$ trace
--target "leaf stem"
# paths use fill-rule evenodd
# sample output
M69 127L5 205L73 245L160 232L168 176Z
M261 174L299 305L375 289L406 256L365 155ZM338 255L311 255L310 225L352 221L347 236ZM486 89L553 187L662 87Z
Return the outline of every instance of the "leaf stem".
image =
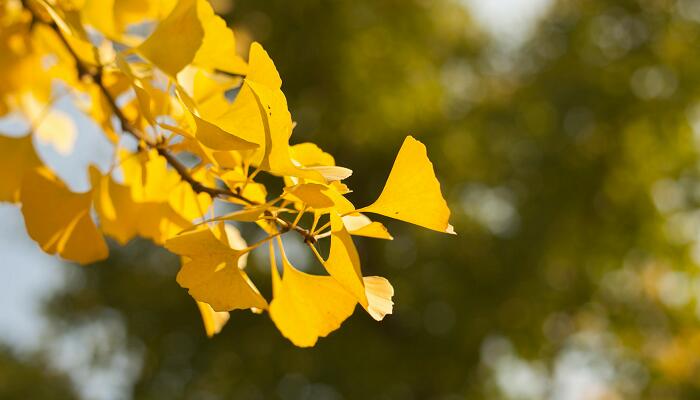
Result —
M316 257L319 262L323 265L325 265L325 261L316 248L315 245L311 244L312 243L307 243L307 244L310 248Z
M314 231L314 233L320 232L324 230L330 226L331 225L331 221L329 221L323 225L319 228Z
M287 232L286 230L282 230L284 231L279 231L271 235L270 235L263 239L258 241L255 243L251 245L246 248L246 252L249 252L255 249L261 245L275 238L276 237L281 235Z

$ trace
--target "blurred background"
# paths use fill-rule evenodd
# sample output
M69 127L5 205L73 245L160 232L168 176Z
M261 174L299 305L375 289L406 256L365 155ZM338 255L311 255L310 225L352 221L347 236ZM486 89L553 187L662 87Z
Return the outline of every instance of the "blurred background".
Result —
M44 254L26 237L19 212L12 206L0 205L0 272L6 277L0 300L0 398L167 399L533 399L700 399L700 56L700 2L693 0L303 0L216 0L215 7L236 28L241 51L252 39L262 42L279 68L296 126L293 142L314 141L356 172L348 181L355 204L368 204L380 190L404 136L411 133L426 144L451 209L457 238L387 221L394 242L357 239L365 274L388 276L396 289L394 314L378 324L359 311L313 349L298 349L282 337L268 318L236 311L221 334L207 340L195 303L175 282L178 259L142 240L114 250L108 261L92 266L65 265ZM39 149L62 169L100 155L94 136L79 120L78 161ZM251 256L248 267L256 282L268 281L264 260ZM78 189L87 179L81 176L68 181Z

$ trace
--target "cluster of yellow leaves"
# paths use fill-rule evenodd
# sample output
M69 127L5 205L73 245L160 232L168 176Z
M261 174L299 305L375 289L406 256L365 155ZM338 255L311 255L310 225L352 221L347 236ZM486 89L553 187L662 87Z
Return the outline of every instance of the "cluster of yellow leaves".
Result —
M402 144L383 190L374 203L358 209L345 197L351 190L342 182L352 171L336 165L333 157L312 143L289 144L294 125L276 67L260 43L251 43L247 61L235 54L235 36L206 0L25 0L0 2L0 74L0 114L23 113L32 128L25 137L0 136L0 200L20 204L28 233L44 251L85 265L108 257L105 235L124 245L135 237L147 238L182 257L182 265L176 280L197 302L208 335L215 335L228 320L230 310L249 309L257 313L267 311L282 334L298 346L310 346L342 325L358 304L379 321L392 311L393 286L383 277L363 275L353 236L393 239L385 227L365 214L382 215L442 232L455 233L448 221L450 213L423 144L409 135ZM90 191L73 193L35 153L33 140L49 141L65 154L71 151L65 128L51 113L57 87L71 93L87 116L94 120L114 146L113 166L108 172L89 167ZM272 289L270 300L257 289L245 270L247 254L264 244L269 252ZM313 275L293 266L285 252L281 236L298 234L328 275ZM252 245L246 244L234 224L255 223L266 236ZM254 180L261 172L282 178L278 196L270 195L266 186ZM234 212L215 216L214 201L230 205ZM329 241L328 256L322 255L320 241ZM134 138L131 148L120 138L126 135Z

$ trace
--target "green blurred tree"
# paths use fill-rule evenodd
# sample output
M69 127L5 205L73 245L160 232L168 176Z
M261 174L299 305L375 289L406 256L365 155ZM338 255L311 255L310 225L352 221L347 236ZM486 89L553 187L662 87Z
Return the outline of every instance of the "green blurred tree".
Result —
M39 356L26 354L20 357L16 356L10 349L3 346L0 349L0 398L10 400L39 399L74 399L78 398L66 376L58 372L48 370L45 366L45 361Z

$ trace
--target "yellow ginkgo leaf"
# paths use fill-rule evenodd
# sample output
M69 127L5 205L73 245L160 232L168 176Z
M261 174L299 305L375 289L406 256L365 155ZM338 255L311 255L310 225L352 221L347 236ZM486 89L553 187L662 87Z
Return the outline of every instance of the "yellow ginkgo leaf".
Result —
M35 133L39 141L50 145L60 154L64 156L70 155L74 148L75 143L77 139L77 125L67 113L57 110L51 110L42 118L35 130Z
M323 180L328 182L344 180L352 175L352 170L344 167L336 166L313 166L309 167L304 167L303 170L320 174L323 178Z
M196 219L203 218L209 211L213 201L210 195L206 193L199 193L195 192L190 184L184 181L179 180L178 184L168 192L168 203L173 209L176 212L191 223ZM192 178L201 183L208 186L214 186L214 180L207 170L202 168L196 168L190 171ZM178 174L173 170L168 171L172 174Z
M133 201L131 190L128 186L118 184L111 179L108 175L102 176L99 170L92 165L89 170L93 189L93 198L95 209L99 218L101 230L106 234L116 239L120 244L124 245L136 235L138 231L138 224L143 222L140 210L137 204Z
M294 145L290 147L291 157L302 166L335 166L335 158L330 154L325 152L314 143L307 142Z
M331 237L330 252L327 260L323 263L325 268L331 276L337 280L342 286L350 292L363 307L367 307L368 303L363 282L359 256L350 235L344 227L342 219L335 213L330 213L331 227Z
M241 196L253 202L258 204L262 204L266 202L267 196L267 190L264 184L254 182L244 185L241 192ZM247 202L240 201L239 204L246 205Z
M109 253L104 239L97 229L90 216L92 193L73 193L56 177L48 170L44 168L38 168L27 173L22 182L20 197L25 224L30 237L38 243L45 252L58 255L67 260L86 264L106 258Z
M255 164L259 164L260 168L273 174L282 176L286 175L300 177L322 182L327 181L321 173L296 166L292 161L289 142L293 127L292 119L287 106L286 98L281 90L281 80L274 64L267 53L260 44L254 42L250 48L248 74L243 85L230 110L214 122L223 129L246 140L261 145L252 160Z
M148 238L159 244L192 226L195 221L207 214L212 204L212 198L207 193L196 193L189 184L181 180L177 172L168 168L167 161L154 150L133 154L126 151L121 152L121 167L124 177L124 184L117 183L110 176L103 176L94 168L90 170L95 192L95 207L99 215L103 232L115 238L121 243L126 243L136 235ZM202 169L191 172L194 178L206 184L212 184L212 181Z
M81 16L83 21L99 31L107 37L114 39L120 39L121 27L117 27L114 14L117 2L119 1L113 0L85 0L85 1L81 10Z
M282 198L293 202L301 203L306 206L321 214L333 211L341 214L352 213L355 209L351 202L338 192L335 186L318 183L304 183L284 188Z
M206 120L198 115L196 111L194 101L181 89L177 89L178 98L187 112L186 117L191 120L190 124L193 128L194 132L193 136L206 147L213 150L227 151L236 150L251 150L259 147L258 144L240 138L224 130L215 124Z
M117 183L108 175L102 176L96 168L91 167L90 172L93 188L93 198L95 209L99 217L100 227L103 233L114 238L121 244L125 244L137 235L151 240L157 244L162 244L166 240L192 225L192 218L187 218L173 209L169 203L149 201L139 202L134 199L132 189L128 186ZM173 190L171 196L178 192Z
M231 107L231 101L227 98L226 93L240 88L243 82L243 78L214 73L198 66L190 65L177 74L177 81L178 87L186 93L188 97L192 99L198 110L201 114L213 118L219 117L227 112Z
M356 214L346 215L342 217L343 222L346 228L351 235L368 237L389 240L393 240L393 238L384 225L376 221L372 221L364 215L357 212Z
M190 63L209 68L236 74L244 74L246 70L246 64L235 52L235 41L233 33L226 25L223 19L215 15L211 6L207 0L179 0L177 4L166 18L159 23L156 29L137 49L140 54L164 71L173 77Z
M255 95L249 85L244 84L241 88L234 102L220 115L216 116L210 121L225 131L248 142L259 144L257 150L251 158L252 163L259 164L264 157L267 139L260 110Z
M333 207L334 203L332 199L323 192L327 189L325 185L314 183L304 183L306 184L301 184L290 187L285 187L284 190L283 198L293 201L300 202L314 209L321 209Z
M91 86L86 88L86 94L89 96L90 100L89 104L80 104L82 111L92 118L97 125L101 128L105 136L113 143L118 143L119 139L118 133L115 131L112 119L111 120L112 112L111 106L107 100L99 87Z
M124 151L120 155L122 159L121 168L124 175L124 181L126 185L131 187L135 201L144 202L148 201L159 202L168 201L171 190L173 190L182 182L176 171L168 168L167 160L161 156L154 149L147 152L142 152L135 154Z
M107 37L113 40L130 45L137 44L136 39L124 33L127 27L132 24L161 19L166 16L178 0L86 0L80 10L84 21L99 31Z
M382 320L385 315L392 312L393 303L391 299L394 293L392 285L385 278L379 277L362 277L359 258L351 237L347 231L341 218L336 213L331 213L331 245L329 257L324 263L325 269L347 290L352 293L363 308L376 320Z
M290 147L290 152L292 159L292 163L296 166L312 171L320 173L326 181L339 181L347 178L352 175L352 170L343 167L335 166L335 160L331 155L323 151L313 143L301 143ZM293 178L285 177L285 181L288 185L299 183Z
M204 36L204 30L198 16L197 11L199 0L179 0L169 15L159 23L155 30L136 50L145 58L172 77L176 76L178 72L191 63L202 43Z
M177 276L177 282L184 288L189 289L189 293L198 301L208 303L216 311L229 311L235 309L246 309L250 308L267 309L267 303L243 271L238 266L238 261L243 254L247 253L248 249L238 250L232 248L217 238L207 226L202 226L192 231L188 231L166 241L165 247L172 252L186 258Z
M35 151L32 143L32 139L30 135L18 138L2 136L0 134L0 201L15 202L19 201L19 193L23 177L27 172L32 170L42 164Z
M239 192L240 195L248 201L244 201L239 199L232 199L232 202L247 206L251 204L263 204L266 202L267 190L264 184L255 182L250 178L244 174L241 167L236 167L232 170L227 170L219 172L219 177L226 185L230 189L235 192ZM221 155L223 153L219 151L217 155Z
M225 131L219 127L193 114L192 115L196 125L195 137L204 145L215 150L249 150L259 147L259 145L237 137Z
M379 276L369 276L363 278L368 302L368 306L364 308L375 320L380 321L388 314L391 314L393 310L393 303L392 298L394 293L394 289L387 279Z
M194 58L193 64L233 74L239 74L244 75L247 71L247 66L244 60L236 54L236 48L234 34L232 30L226 26L225 21L220 17L216 15L208 1L204 0L198 0L198 15L203 27L204 33L203 41Z
M324 337L340 327L342 323L352 314L357 303L354 297L332 277L311 275L298 270L291 265L282 248L281 253L283 269L283 275L281 279L274 263L272 269L274 298L269 306L270 317L282 334L296 345L302 347L309 347L314 345L320 337Z
M281 89L282 84L282 80L273 62L268 54L260 44L254 41L249 48L249 70L245 81L253 82L271 89Z
M225 237L229 245L234 249L239 250L245 250L248 246L240 231L234 226L230 224L219 224L218 227L223 227L224 231L221 235L222 238ZM247 262L249 252L247 252L238 259L238 265L239 269L245 269Z
M72 51L82 62L94 65L99 65L96 54L96 50L89 40L87 33L80 21L80 14L77 9L69 7L57 7L51 2L44 0L35 1L48 13L59 29L61 34Z
M322 182L326 181L322 174L316 171L294 165L291 158L289 148L289 141L292 131L292 122L285 97L281 90L273 89L247 78L246 83L253 91L257 100L260 113L263 119L263 126L267 141L264 155L260 167L272 174L283 176L292 176Z
M68 113L57 109L48 104L43 103L30 94L26 94L22 99L23 110L33 126L33 132L39 142L50 145L60 154L65 156L70 154L74 147L77 137L78 132L77 125Z
M229 313L225 311L221 312L214 311L212 307L209 304L198 301L196 301L198 307L201 315L207 336L212 337L220 332L224 326L228 321L230 317Z
M165 114L167 108L170 104L170 99L165 91L154 86L149 80L139 78L125 58L123 54L118 54L115 58L115 63L122 74L124 79L134 91L137 108L140 116L147 122L152 125L156 125L156 117ZM143 66L137 64L136 67Z
M384 188L378 199L373 204L356 211L374 213L411 223L441 232L455 234L454 229L449 223L450 211L442 195L439 182L435 176L433 165L428 158L425 146L411 136L408 136L400 149Z

